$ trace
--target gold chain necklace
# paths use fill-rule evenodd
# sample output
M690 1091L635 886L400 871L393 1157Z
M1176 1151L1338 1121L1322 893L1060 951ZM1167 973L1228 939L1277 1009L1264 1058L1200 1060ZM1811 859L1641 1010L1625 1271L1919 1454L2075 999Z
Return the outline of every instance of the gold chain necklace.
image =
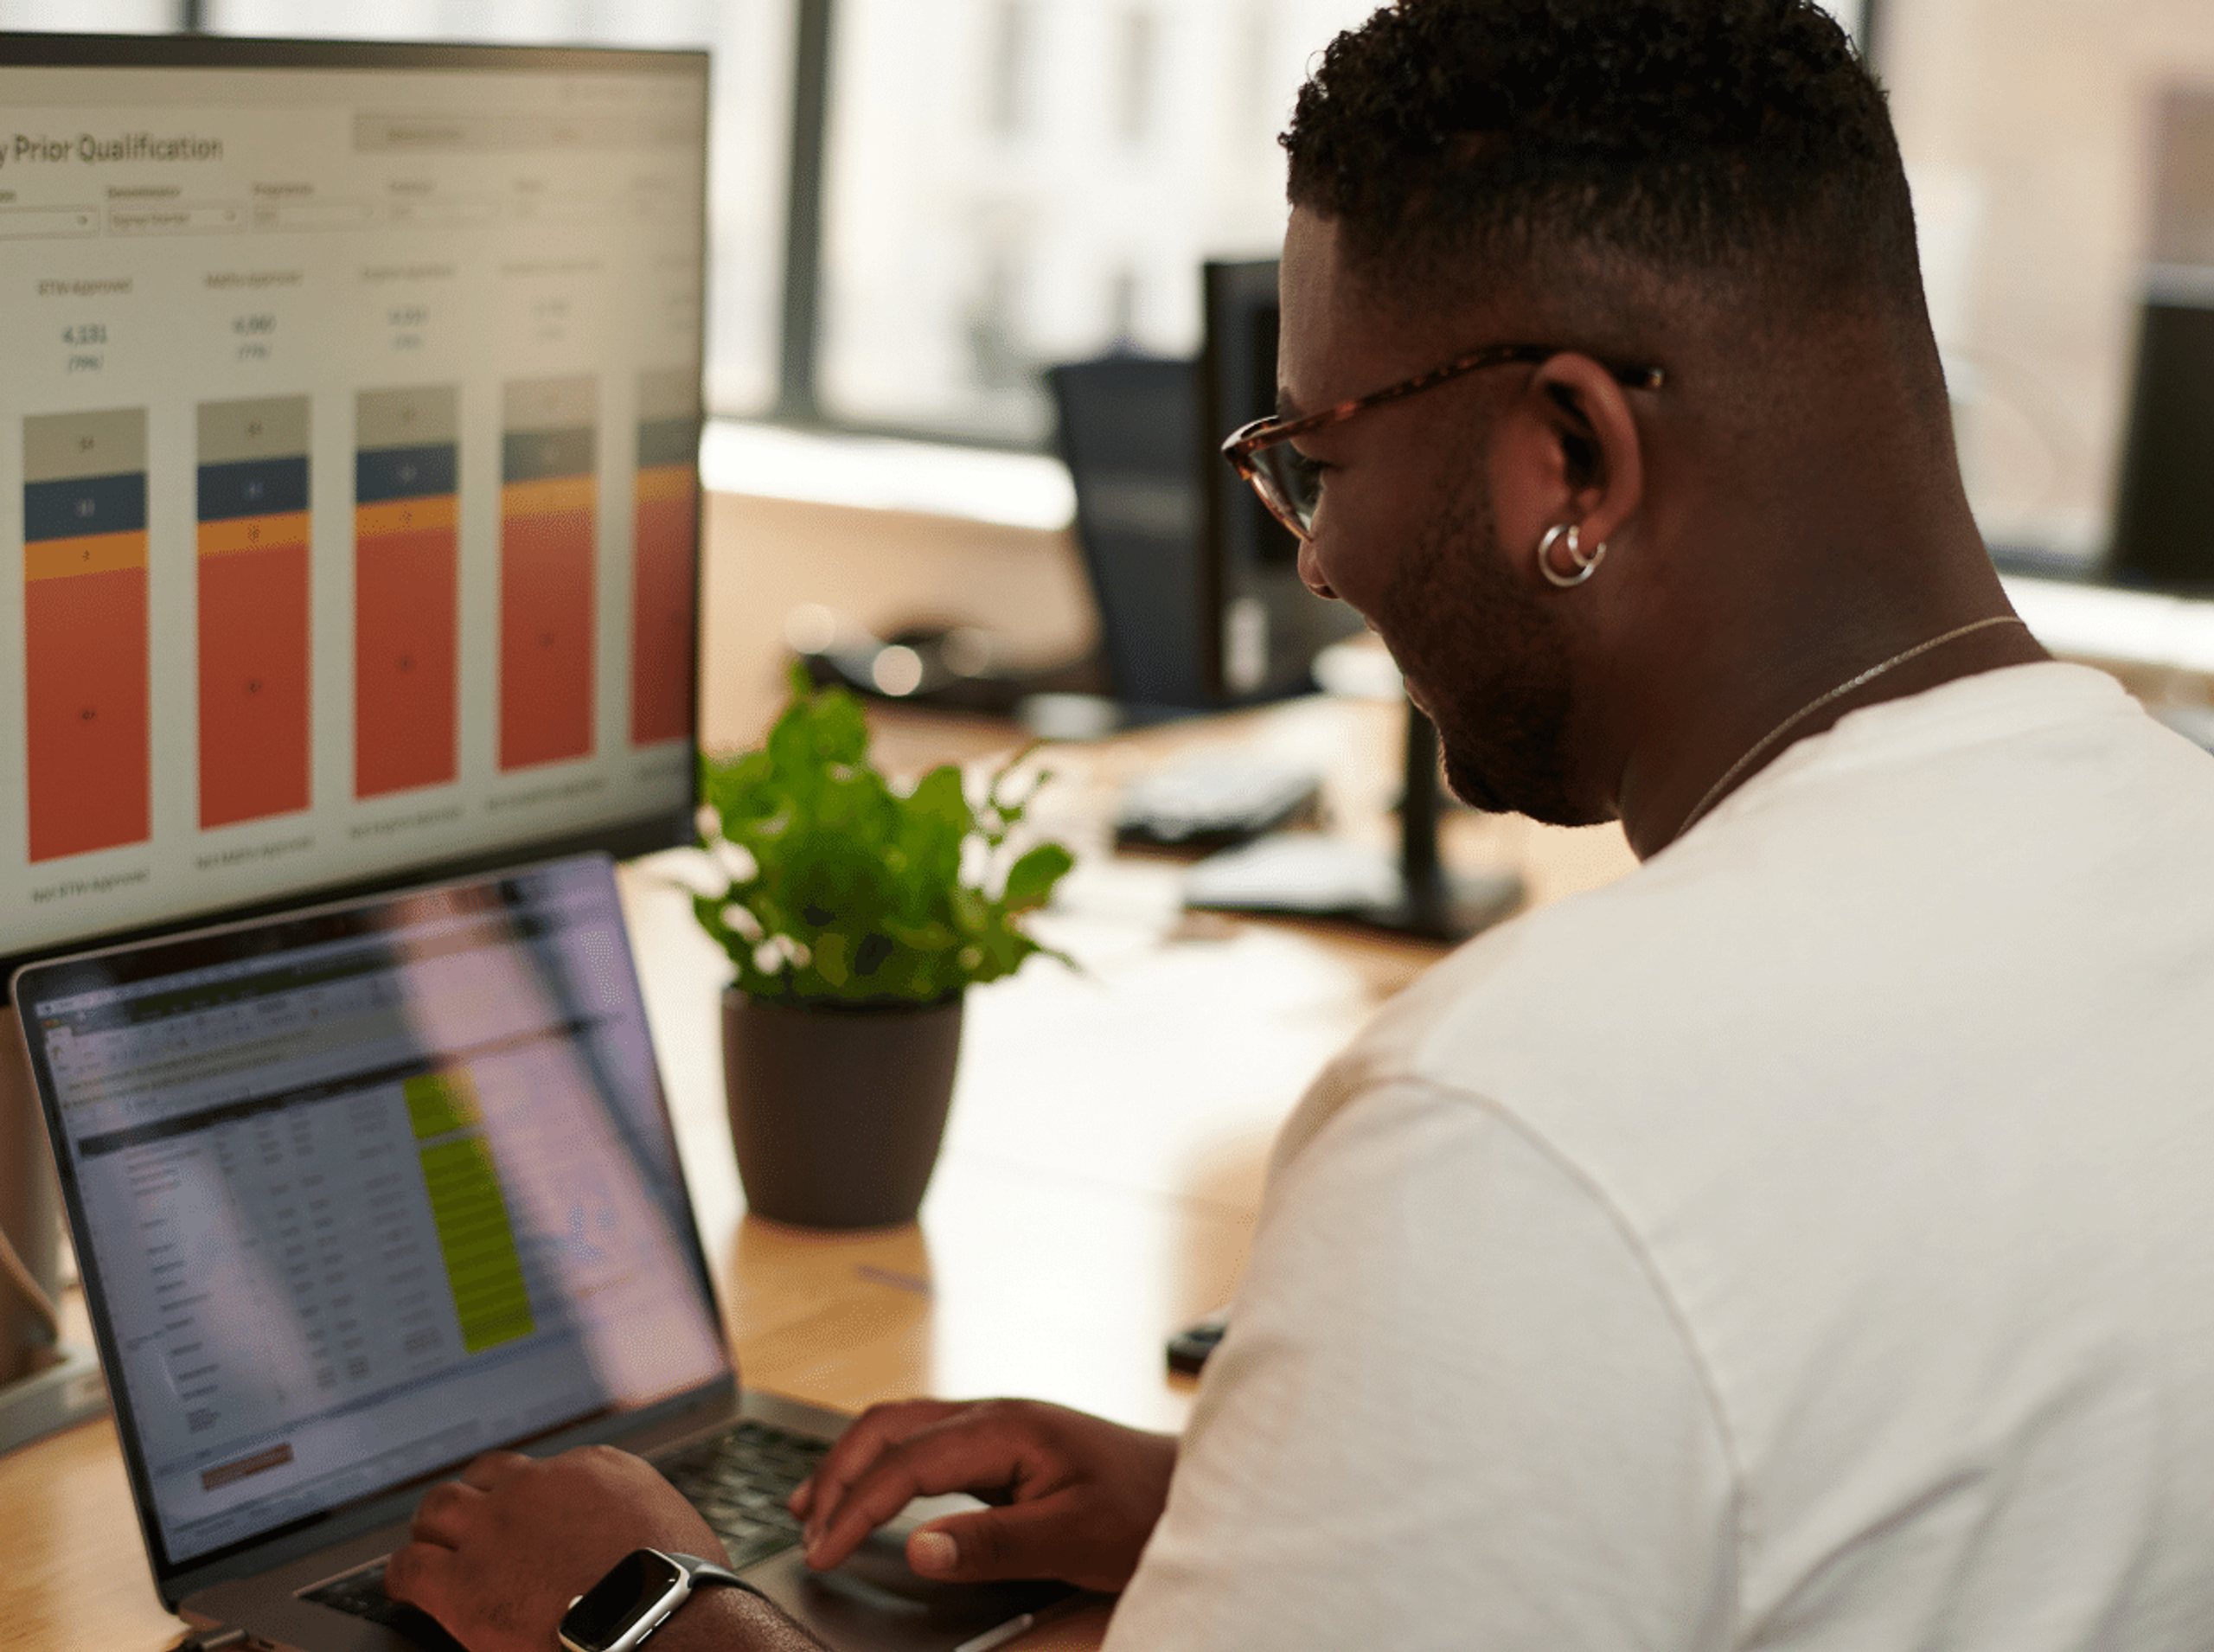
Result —
M1696 804L1668 841L1677 841L1686 833L1751 763L1790 728L1812 714L1893 669L1933 650L1975 631L1996 625L2025 624L2017 617L2012 614L1989 617L1954 629L1924 641L1860 672L1801 708L1768 732L1731 765Z

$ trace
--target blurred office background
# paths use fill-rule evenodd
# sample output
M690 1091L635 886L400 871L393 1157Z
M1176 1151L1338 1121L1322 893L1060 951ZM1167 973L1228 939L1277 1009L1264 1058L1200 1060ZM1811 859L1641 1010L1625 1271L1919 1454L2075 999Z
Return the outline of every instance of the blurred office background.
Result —
M1175 355L1197 346L1202 259L1270 253L1283 221L1278 131L1307 63L1334 33L1366 13L1369 0L0 0L0 26L709 46L717 54L710 403L718 415L808 428L902 433L982 449L1044 450L1051 439L1039 367L1119 347ZM2203 0L1838 0L1887 85L1916 191L1929 298L1953 387L1968 487L1988 538L2088 560L2103 548L2143 292L2161 269L2214 266L2214 8Z

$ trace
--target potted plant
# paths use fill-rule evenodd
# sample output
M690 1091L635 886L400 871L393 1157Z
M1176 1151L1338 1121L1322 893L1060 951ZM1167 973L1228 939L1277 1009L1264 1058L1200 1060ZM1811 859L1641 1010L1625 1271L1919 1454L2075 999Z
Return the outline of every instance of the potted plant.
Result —
M847 1228L893 1225L913 1219L935 1162L954 1083L966 987L1006 976L1041 948L1021 927L1024 915L1045 905L1073 859L1063 845L1043 842L1009 859L1031 793L1009 795L1021 752L994 774L980 801L971 799L957 767L941 765L905 790L890 784L869 761L867 728L858 701L841 688L815 689L796 665L790 699L759 749L701 759L701 842L726 887L694 897L698 922L728 953L735 976L724 1000L725 1073L735 1152L750 1207L765 1217L809 1226Z

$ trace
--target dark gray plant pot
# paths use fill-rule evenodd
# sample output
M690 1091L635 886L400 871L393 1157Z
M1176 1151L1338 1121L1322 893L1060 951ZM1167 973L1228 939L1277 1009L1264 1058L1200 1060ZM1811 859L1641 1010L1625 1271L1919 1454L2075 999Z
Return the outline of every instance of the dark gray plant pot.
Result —
M900 1225L914 1219L933 1170L950 1103L963 1020L962 998L923 1007L794 1008L753 1001L732 988L723 1002L724 1069L733 1148L750 1209L777 1221L820 1228L855 1229Z

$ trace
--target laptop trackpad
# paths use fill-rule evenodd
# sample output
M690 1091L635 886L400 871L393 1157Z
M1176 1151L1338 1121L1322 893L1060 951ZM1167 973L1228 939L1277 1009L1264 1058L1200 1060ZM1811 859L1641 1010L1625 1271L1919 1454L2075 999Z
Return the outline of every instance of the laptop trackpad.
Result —
M907 1538L917 1529L931 1521L985 1507L978 1500L959 1493L913 1499L896 1518L872 1533L847 1560L829 1572L814 1575L833 1589L849 1583L869 1591L910 1600L927 1600L962 1586L925 1578L910 1567L905 1554Z
M970 1498L954 1496L917 1500L893 1522L872 1534L846 1562L828 1572L811 1572L797 1549L764 1562L745 1574L794 1617L843 1652L870 1652L878 1648L951 1647L1072 1592L1066 1585L1052 1582L959 1584L926 1579L908 1567L904 1553L907 1534L929 1520L982 1506Z

